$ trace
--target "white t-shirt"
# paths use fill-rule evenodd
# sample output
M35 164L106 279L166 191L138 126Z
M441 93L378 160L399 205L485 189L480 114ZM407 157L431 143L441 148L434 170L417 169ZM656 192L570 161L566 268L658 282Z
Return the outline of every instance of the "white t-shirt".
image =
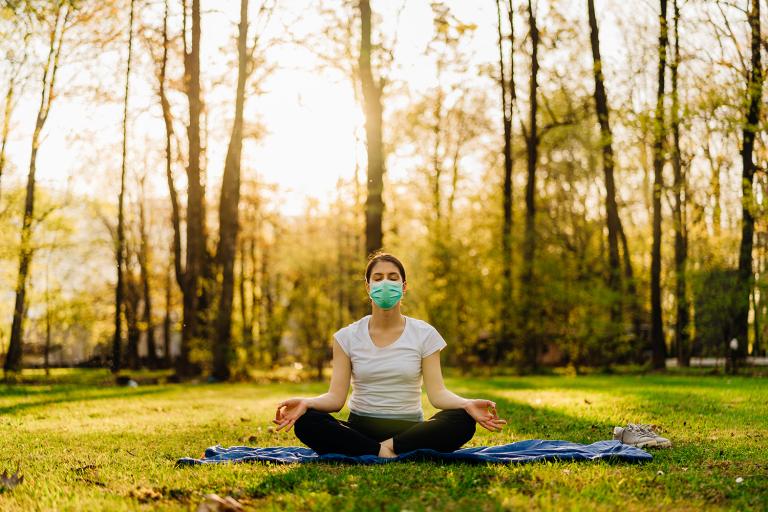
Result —
M421 404L422 370L422 359L443 348L447 345L445 341L435 328L425 321L405 316L405 328L400 338L385 347L377 347L370 337L368 327L372 315L368 315L334 333L334 337L351 361L353 390L349 403L349 410L359 415L415 421L423 421L423 412Z

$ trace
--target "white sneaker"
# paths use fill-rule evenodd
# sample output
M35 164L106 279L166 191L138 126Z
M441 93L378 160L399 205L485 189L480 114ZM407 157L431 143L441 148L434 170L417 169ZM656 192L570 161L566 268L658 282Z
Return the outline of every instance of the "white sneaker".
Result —
M659 436L653 429L653 425L641 424L634 424L630 423L625 427L616 426L613 430L613 438L625 444L641 448L670 448L672 445L669 439Z

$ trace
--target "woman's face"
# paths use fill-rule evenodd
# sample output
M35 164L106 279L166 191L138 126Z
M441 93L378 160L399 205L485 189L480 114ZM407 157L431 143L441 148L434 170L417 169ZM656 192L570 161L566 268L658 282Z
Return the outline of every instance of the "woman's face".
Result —
M373 283L384 280L384 279L397 282L402 282L402 277L397 266L393 263L388 261L380 261L375 264L371 271L370 278L370 282L366 283L366 289L369 294L370 292L370 284ZM403 281L403 294L406 290L407 284Z

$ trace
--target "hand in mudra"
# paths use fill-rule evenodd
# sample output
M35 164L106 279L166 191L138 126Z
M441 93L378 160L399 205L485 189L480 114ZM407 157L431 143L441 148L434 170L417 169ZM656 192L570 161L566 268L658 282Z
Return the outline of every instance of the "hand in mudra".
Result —
M293 425L308 409L306 399L300 398L291 398L278 404L276 412L275 419L271 421L279 426L276 429L277 432L286 427L286 432L290 430Z
M466 412L476 420L483 427L493 432L499 432L507 422L503 419L499 418L496 409L496 405L493 401L481 399L472 399L465 407Z

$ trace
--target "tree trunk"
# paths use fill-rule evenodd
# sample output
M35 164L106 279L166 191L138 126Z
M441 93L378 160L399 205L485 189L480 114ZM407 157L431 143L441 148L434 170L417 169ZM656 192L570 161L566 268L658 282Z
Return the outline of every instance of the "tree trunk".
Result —
M661 196L663 188L664 146L666 135L666 127L664 103L666 61L668 41L667 16L667 0L660 0L660 13L659 17L660 31L658 49L658 64L656 106L654 120L653 165L654 171L653 200L653 237L651 259L651 278L650 282L651 298L651 334L652 364L654 369L665 369L666 347L664 336L661 302L661 286L660 282L661 274Z
M187 127L189 157L187 170L186 260L183 289L183 318L181 350L176 362L177 375L184 377L198 372L190 363L190 353L193 340L208 339L204 332L205 319L202 315L207 304L205 285L205 271L207 267L207 255L205 235L204 200L204 190L201 180L201 157L200 120L202 107L200 81L200 49L201 27L200 0L192 0L191 27L191 48L187 51L186 32L184 36L184 47L185 83L189 106L189 123ZM186 1L185 3L184 24L186 30Z
M624 268L624 277L627 294L627 299L631 312L634 333L635 337L639 343L642 339L642 310L637 292L633 269L626 235L621 224L619 224L619 236L622 249L622 257ZM638 362L644 362L644 358L640 352L636 356Z
M266 323L262 317L263 286L262 285L263 279L258 262L256 251L256 237L253 237L249 245L249 257L252 269L251 282L251 325L250 329L253 337L250 356L250 361L256 361L257 347L261 356L261 346L264 339L262 326ZM256 234L260 233L260 223L255 226ZM260 244L262 238L258 238Z
M742 146L741 150L742 164L742 234L739 255L738 276L739 282L735 323L738 342L737 358L743 358L747 355L749 300L754 281L752 265L752 255L754 228L755 221L753 211L755 202L752 189L755 169L753 153L756 134L759 127L759 114L763 83L761 58L760 7L760 0L751 0L751 7L748 16L751 33L751 67L746 86L746 90L748 99L746 117L742 130Z
M147 363L150 368L158 368L158 363L157 350L155 340L155 331L152 318L151 288L149 270L151 259L148 236L146 226L146 220L144 184L145 176L141 181L141 196L139 205L140 209L140 245L139 256L140 274L143 297L143 321L146 330L147 352Z
M220 235L216 253L217 265L222 274L221 285L213 344L213 376L219 380L226 380L230 377L232 308L234 293L234 264L238 231L238 211L240 195L240 170L243 134L243 114L245 98L245 85L248 74L248 50L247 46L248 28L248 0L241 0L238 45L238 74L234 122L224 168L219 209Z
M173 246L172 250L175 275L178 285L183 289L185 279L181 259L181 242L180 209L178 201L178 194L175 187L172 170L173 157L172 150L172 141L174 133L171 111L165 88L168 53L170 44L167 25L168 19L168 0L165 0L165 6L163 22L163 51L159 79L159 94L165 129L165 152L166 178L169 189L169 194L171 202L171 218L173 230Z
M762 300L758 299L757 295L754 291L751 295L753 311L755 311L753 323L753 336L754 336L751 354L756 357L759 353L760 341L760 333L761 323L760 312Z
M513 218L512 213L513 199L512 176L513 163L512 150L512 116L513 108L516 97L514 79L514 45L513 14L512 1L508 0L506 8L510 28L509 80L506 79L503 42L504 42L500 0L496 0L499 55L500 86L502 103L504 173L503 184L502 262L503 267L500 337L496 347L496 359L498 363L512 350L513 323L514 319L513 303L512 248L512 238Z
M539 141L537 121L537 114L538 104L537 95L538 85L537 80L539 67L538 56L539 34L530 0L527 5L531 43L531 69L529 93L529 125L526 138L527 164L526 202L526 211L523 250L522 295L523 309L521 317L525 323L523 346L524 364L528 369L536 369L538 365L539 341L534 334L530 324L532 317L539 318L533 311L536 293L533 288L533 272L535 253L535 213L536 170L538 162L538 151Z
M141 293L139 280L136 276L131 265L132 258L135 254L126 247L125 271L124 269L125 279L125 317L127 329L126 366L132 370L138 370L141 365L138 348L140 336L139 321L139 305L141 298Z
M4 365L5 372L20 372L22 367L24 324L26 313L26 289L29 271L33 255L33 249L31 243L31 227L34 214L34 201L36 182L36 161L42 133L55 95L55 81L59 65L59 60L65 34L69 26L70 11L68 4L57 3L55 9L55 18L50 30L48 55L44 66L41 84L41 99L33 132L24 210L22 221L19 255L19 268L15 290L15 302L9 344Z
M275 295L273 288L278 286L279 275L272 276L269 274L270 268L269 254L265 251L262 261L263 289L263 296L265 299L265 323L263 333L263 339L268 340L268 344L265 348L269 356L270 364L272 368L276 367L279 357L279 338L275 333L278 323L275 314Z
M590 40L593 59L593 71L595 83L594 95L598 120L600 127L600 140L603 157L603 164L606 193L606 220L608 235L609 266L608 285L615 295L611 308L611 319L615 324L621 321L621 282L618 243L618 235L622 229L616 201L616 192L614 178L614 156L607 98L604 83L599 45L599 35L594 6L594 0L587 0L590 31Z
M127 158L127 125L130 77L132 56L133 28L135 0L131 0L130 5L128 49L124 91L124 103L122 127L122 153L120 183L120 187L118 199L118 220L115 252L116 260L117 281L115 291L115 307L113 345L112 372L117 373L121 367L122 320L124 295L124 285L125 237L124 205Z
M166 272L165 287L165 312L163 322L163 334L164 356L164 366L168 368L172 367L173 362L171 352L171 315L172 283L171 274L172 270L169 263L169 267Z
M384 206L383 199L383 185L384 163L382 133L382 84L375 81L372 73L371 56L371 9L369 0L359 0L359 6L361 21L361 42L358 66L363 94L364 102L368 165L367 196L365 209L366 213L366 257L383 247L383 237L382 222Z
M680 144L680 114L678 84L678 68L680 60L679 51L679 8L677 0L673 0L673 24L674 38L673 57L670 67L671 75L672 97L671 127L673 138L672 158L674 177L674 193L675 197L674 212L675 243L676 307L675 344L677 348L677 356L678 366L685 367L690 366L689 312L690 306L687 294L686 268L687 250L686 231L683 194L686 189L685 179L683 174Z
M51 301L49 283L49 272L50 262L48 262L46 269L46 285L45 298L46 302L45 325L44 366L44 368L46 377L50 376L50 352L52 340L52 322Z
M241 331L242 342L247 351L248 363L252 363L253 345L254 340L253 335L253 320L250 315L251 309L248 303L249 297L247 292L246 283L251 280L252 276L249 278L247 271L246 256L246 252L247 242L241 234L238 241L239 277L238 288L240 305Z

